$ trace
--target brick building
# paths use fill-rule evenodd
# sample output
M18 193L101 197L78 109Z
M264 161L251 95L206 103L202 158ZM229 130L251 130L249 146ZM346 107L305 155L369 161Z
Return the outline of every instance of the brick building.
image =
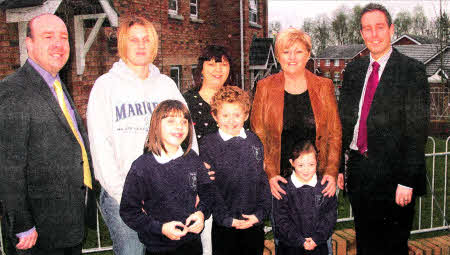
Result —
M224 45L230 49L235 73L234 80L246 89L250 88L250 67L249 54L253 38L267 37L268 26L267 7L267 0L29 0L27 6L10 4L0 11L0 79L15 71L26 60L26 52L24 44L26 22L37 14L50 12L60 16L67 24L70 36L71 56L68 62L60 74L63 80L68 86L79 111L84 118L91 88L94 82L99 76L108 71L114 62L118 60L116 43L117 17L131 15L141 15L147 17L155 26L159 36L159 49L155 64L163 73L173 77L182 92L192 87L192 70L196 68L197 60L202 48L209 44Z
M352 44L354 45L349 45L329 46L319 53L315 59L315 68L319 75L327 78L332 79L335 84L340 84L343 78L343 74L342 73L347 63L353 60L357 56L358 56L365 47L363 44Z

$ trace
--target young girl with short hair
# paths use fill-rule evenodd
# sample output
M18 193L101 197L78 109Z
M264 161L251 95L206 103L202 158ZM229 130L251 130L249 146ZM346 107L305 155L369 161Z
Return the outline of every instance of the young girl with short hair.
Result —
M297 142L289 156L289 161L294 171L285 177L288 182L280 185L287 193L281 200L273 199L274 207L273 211L274 221L275 238L279 240L276 252L277 255L298 255L303 254L328 255L327 241L332 234L337 218L337 201L335 196L329 197L323 195L322 191L326 187L326 183L322 185L320 181L320 176L317 176L317 152L313 143L309 140L302 140Z
M120 207L120 214L124 222L131 228L138 232L139 238L145 245L147 249L147 254L156 255L165 254L169 255L187 254L198 255L202 254L202 247L199 234L203 228L204 220L209 214L208 209L211 205L211 181L207 175L207 171L197 154L190 149L193 135L192 122L188 109L184 104L176 100L167 100L160 103L153 112L146 142L144 154L134 161L125 181ZM180 145L187 138L188 146L185 152ZM196 200L197 194L201 200L196 207Z

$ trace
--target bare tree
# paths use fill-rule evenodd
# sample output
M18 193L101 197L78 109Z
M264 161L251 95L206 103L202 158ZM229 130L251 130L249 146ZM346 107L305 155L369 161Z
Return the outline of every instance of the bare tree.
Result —
M352 9L351 15L349 19L349 32L348 30L349 36L349 42L352 44L359 44L363 43L363 41L360 35L360 20L359 20L362 9L363 8L359 5L355 5Z
M418 35L426 35L427 33L428 20L424 13L424 11L423 7L418 5L414 8L412 16L412 33Z
M349 19L346 14L350 11L344 6L343 6L336 10L333 19L331 23L332 30L338 45L344 45L348 43L350 41L349 36L349 29L348 22L349 24Z
M320 15L322 16L318 16L315 20L315 25L313 31L313 38L314 36L317 42L317 52L320 52L324 50L327 46L332 45L331 39L330 35L331 27L329 19L326 15Z
M280 21L271 21L269 24L269 29L268 27L269 32L269 36L273 38L281 31L281 25Z
M404 11L397 13L396 17L394 21L394 24L396 28L396 36L398 37L404 34L406 34L410 32L411 25L412 23L412 19L410 13L407 11Z

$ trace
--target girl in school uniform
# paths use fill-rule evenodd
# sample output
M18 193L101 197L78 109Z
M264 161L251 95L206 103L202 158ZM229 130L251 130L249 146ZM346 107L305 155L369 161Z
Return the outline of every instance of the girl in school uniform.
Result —
M282 188L286 191L286 195L283 196L281 200L273 199L274 207L273 211L275 236L279 241L276 252L277 255L300 255L304 254L319 255L328 255L327 241L332 234L337 218L337 201L335 196L329 197L323 195L322 192L326 185L320 183L321 177L317 175L317 152L312 142L308 139L297 142L289 156L289 161L293 169L292 173L286 176L287 183L281 183Z
M198 255L202 254L202 247L199 234L204 226L204 219L209 216L209 210L212 200L212 186L205 167L198 156L191 148L193 131L191 118L187 107L178 100L167 100L160 103L153 112L143 155L134 161L126 178L120 206L120 215L124 222L131 228L137 231L140 240L146 247L148 255L176 255L181 254ZM184 152L180 145L187 138L188 146ZM201 199L196 206L197 195Z

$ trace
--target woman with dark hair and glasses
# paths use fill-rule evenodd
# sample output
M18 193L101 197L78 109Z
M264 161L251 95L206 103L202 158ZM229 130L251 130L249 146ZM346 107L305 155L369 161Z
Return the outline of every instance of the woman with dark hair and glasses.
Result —
M230 85L234 85L232 79L232 61L230 55L225 47L216 45L207 45L202 51L201 55L198 59L198 63L197 68L194 73L194 87L183 95L188 105L194 124L197 139L200 140L204 135L218 131L217 125L211 114L211 108L210 106L211 100L215 93L224 86Z

